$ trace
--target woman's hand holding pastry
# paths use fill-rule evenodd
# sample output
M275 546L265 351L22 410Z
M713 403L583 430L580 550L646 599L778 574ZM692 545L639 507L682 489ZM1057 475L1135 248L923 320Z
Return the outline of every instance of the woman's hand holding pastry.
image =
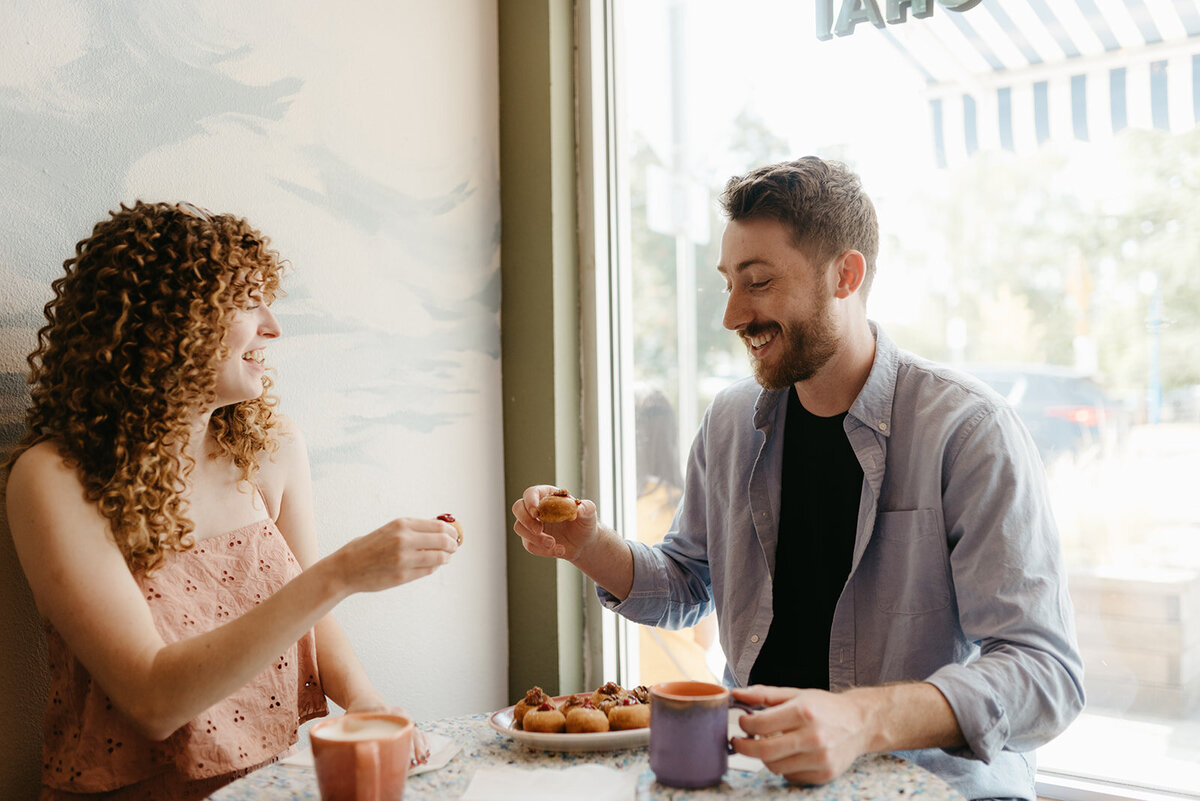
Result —
M373 592L386 589L427 576L449 561L458 548L456 536L448 532L454 530L445 523L436 519L400 518L389 522L372 532L349 542L330 557L339 559L343 574L353 591Z
M549 485L538 485L526 489L522 497L514 503L512 510L515 517L514 530L522 539L525 549L533 555L560 558L573 562L596 540L598 529L595 504L591 501L574 499L565 491Z

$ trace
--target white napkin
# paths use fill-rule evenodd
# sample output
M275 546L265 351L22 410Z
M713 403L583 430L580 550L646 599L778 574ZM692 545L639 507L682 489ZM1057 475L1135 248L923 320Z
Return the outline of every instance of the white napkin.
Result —
M765 767L763 760L738 753L731 753L728 757L728 769L751 773L756 773ZM728 736L732 738L733 736L743 737L747 736L740 726L740 717L747 713L739 709L730 709L728 721Z
M459 746L450 738L431 732L424 732L431 754L426 763L411 767L408 772L409 776L415 775L439 769L445 766L460 750ZM285 764L311 768L314 767L313 757L311 747L305 747L279 760L278 764Z
M597 764L585 764L562 769L524 769L512 767L486 767L476 770L466 791L461 797L462 801L572 801L585 798L591 801L634 801L639 775L633 771L623 771Z

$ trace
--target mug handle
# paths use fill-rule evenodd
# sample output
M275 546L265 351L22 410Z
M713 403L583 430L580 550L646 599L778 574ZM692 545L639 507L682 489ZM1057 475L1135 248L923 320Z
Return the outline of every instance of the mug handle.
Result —
M729 701L729 708L735 708L750 713L762 710L768 708L764 705L751 705L735 700L731 694ZM727 750L729 754L736 753L733 747L732 738L729 738L727 742Z
M380 748L377 742L371 741L357 744L355 749L356 767L355 801L380 801L382 796L380 762ZM365 786L359 782L369 776L368 782Z

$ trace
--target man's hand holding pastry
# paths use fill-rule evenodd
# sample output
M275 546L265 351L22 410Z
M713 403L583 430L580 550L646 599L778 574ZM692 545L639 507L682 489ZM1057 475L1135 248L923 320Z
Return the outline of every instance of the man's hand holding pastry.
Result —
M526 489L522 497L514 503L512 510L515 517L514 530L522 538L525 549L533 555L558 558L573 561L596 539L598 528L595 505L592 501L575 499L566 491L550 485L538 485Z

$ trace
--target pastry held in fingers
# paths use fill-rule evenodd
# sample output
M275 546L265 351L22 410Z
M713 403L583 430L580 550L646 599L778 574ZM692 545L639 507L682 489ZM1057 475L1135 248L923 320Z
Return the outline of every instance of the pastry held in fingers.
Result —
M440 521L449 523L454 527L457 533L457 544L461 545L463 541L463 528L460 522L457 521L453 515L448 513L446 514L438 515L436 519Z
M538 518L544 523L564 522L576 519L578 502L567 490L557 489L546 496L538 503Z

